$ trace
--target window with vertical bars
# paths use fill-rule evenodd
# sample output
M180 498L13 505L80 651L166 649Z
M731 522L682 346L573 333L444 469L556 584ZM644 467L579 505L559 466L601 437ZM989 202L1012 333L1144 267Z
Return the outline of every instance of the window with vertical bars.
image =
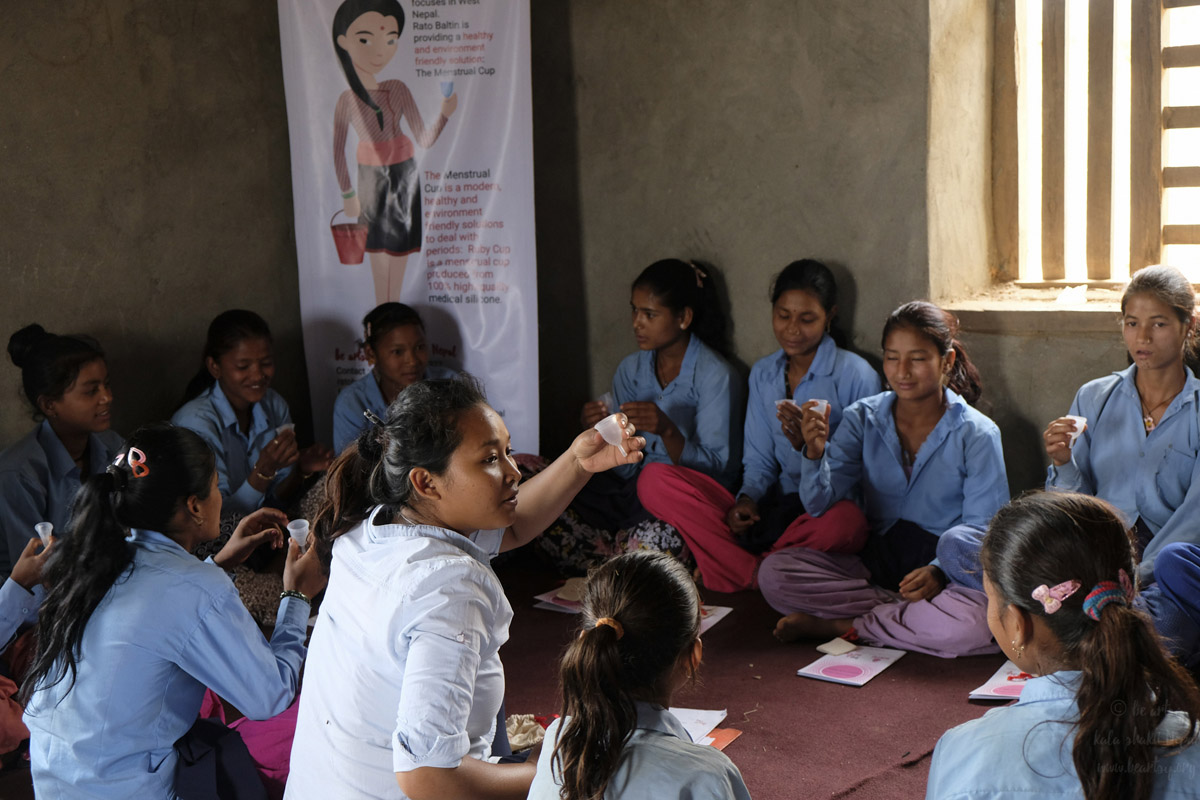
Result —
M998 53L997 69L1009 69L1014 81L997 80L997 91L1015 93L1015 115L1002 96L997 98L998 135L1015 130L1017 148L996 147L1001 186L996 195L1001 272L1023 285L1103 284L1124 282L1131 272L1149 264L1164 263L1179 267L1200 284L1200 0L1009 0L998 3L997 35L1013 38L1012 54ZM1016 219L999 208L1008 199L1016 199ZM1004 159L1016 160L1014 171Z

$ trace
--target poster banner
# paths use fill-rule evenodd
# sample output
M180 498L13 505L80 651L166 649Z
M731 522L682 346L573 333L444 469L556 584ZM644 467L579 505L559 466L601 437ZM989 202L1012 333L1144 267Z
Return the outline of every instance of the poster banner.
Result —
M316 435L320 441L331 442L333 405L338 391L371 370L360 347L363 317L380 302L399 301L414 307L424 319L430 365L468 371L484 381L490 402L505 419L516 450L538 452L538 406L529 3L523 0L278 0L290 146L301 308Z

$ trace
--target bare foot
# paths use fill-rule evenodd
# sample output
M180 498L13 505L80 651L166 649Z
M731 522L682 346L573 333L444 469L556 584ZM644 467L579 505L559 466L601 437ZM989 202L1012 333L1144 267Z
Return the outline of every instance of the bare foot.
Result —
M840 636L848 632L852 626L852 619L824 619L802 612L797 612L783 617L778 622L774 630L775 637L781 642L788 643L803 639L827 639Z

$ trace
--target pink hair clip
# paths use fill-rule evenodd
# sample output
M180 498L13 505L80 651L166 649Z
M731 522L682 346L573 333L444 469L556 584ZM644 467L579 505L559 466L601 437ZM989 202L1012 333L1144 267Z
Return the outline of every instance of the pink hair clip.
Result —
M1033 599L1042 603L1046 614L1052 614L1058 611L1062 606L1062 602L1080 589L1080 583L1075 580L1070 580L1051 587L1044 584L1034 589L1031 595Z

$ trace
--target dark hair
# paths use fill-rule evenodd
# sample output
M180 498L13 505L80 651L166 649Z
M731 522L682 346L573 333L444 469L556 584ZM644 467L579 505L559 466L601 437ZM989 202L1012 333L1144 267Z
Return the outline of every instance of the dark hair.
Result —
M802 291L813 295L827 315L827 323L830 335L840 346L842 337L834 330L833 321L829 316L835 312L838 301L836 282L832 273L824 263L813 259L803 259L789 263L772 281L770 292L770 300L773 305L778 302L781 296L788 291Z
M1099 582L1117 582L1120 570L1134 576L1133 548L1128 531L1114 507L1093 496L1061 492L1037 492L1013 500L994 516L982 546L983 572L1005 602L1042 621L1061 644L1063 661L1082 672L1077 697L1079 716L1074 723L1073 760L1087 800L1149 799L1155 778L1156 730L1169 710L1178 709L1189 715L1188 734L1160 746L1181 747L1196 741L1200 711L1200 694L1190 676L1167 656L1148 616L1124 602L1111 602L1101 608L1098 622L1083 612L1084 598ZM1031 596L1036 586L1055 586L1076 579L1081 588L1062 602L1062 607L1051 615ZM1130 713L1113 711L1124 706Z
M82 366L96 360L105 358L105 353L95 339L85 335L62 335L50 334L37 324L31 324L11 334L7 349L12 363L21 370L23 391L33 408L33 419L40 420L43 416L37 400L41 397L59 400L75 381Z
M1139 294L1148 295L1170 307L1185 326L1193 321L1196 308L1195 294L1191 283L1183 273L1175 267L1164 265L1153 265L1141 269L1134 273L1122 296L1121 303L1121 312L1125 312L1127 301L1133 296ZM1197 331L1194 326L1185 339L1184 350L1185 359L1195 357L1198 349Z
M378 339L394 328L410 325L415 325L424 330L424 324L418 312L409 306L398 302L387 302L377 306L363 318L364 336L363 344L376 350Z
M166 533L177 511L190 495L206 500L211 490L216 458L206 443L193 431L164 422L143 426L129 437L119 465L110 465L106 471L90 476L75 497L66 533L46 562L43 578L49 588L36 625L37 654L22 688L22 700L26 703L39 683L53 686L69 675L73 686L83 637L89 618L114 583L132 566L134 549L125 539L131 527ZM136 448L145 459L130 465L130 452ZM147 471L138 478L133 474L139 462Z
M678 316L687 308L691 308L693 316L690 329L707 345L721 352L725 352L726 320L721 308L713 268L708 265L676 259L664 259L655 262L643 270L631 285L631 292L640 288L648 290L664 306Z
M351 24L363 14L374 11L385 17L393 17L397 19L399 33L403 31L405 23L405 14L397 0L346 0L338 8L334 16L332 26L332 37L335 53L352 92L374 111L381 130L384 126L383 111L370 97L359 77L348 52L337 43L338 36L347 34Z
M936 346L940 355L944 357L952 350L956 353L955 362L948 376L948 386L970 404L975 405L982 393L982 383L980 375L960 341L956 338L959 325L957 317L927 301L912 301L897 308L886 318L880 346L886 348L887 339L894 330L901 328L908 329L926 338Z
M200 367L187 386L181 405L200 395L214 383L214 379L208 370L206 362L208 358L218 361L225 354L236 348L241 342L254 339L264 339L269 342L273 341L269 327L265 320L255 312L241 309L232 309L223 312L216 316L209 325Z
M654 702L671 691L670 681L677 663L693 646L699 635L700 599L690 574L676 559L662 552L636 551L613 558L590 573L582 604L583 610L580 633L567 647L560 664L565 719L552 757L552 767L562 779L561 797L565 800L600 800L618 765L623 747L638 722L635 701ZM595 624L601 618L612 618L620 628Z
M437 476L444 473L454 452L463 439L457 424L463 412L486 402L481 385L471 376L464 373L453 379L423 381L412 384L402 391L389 407L382 425L369 424L359 435L354 445L345 449L329 468L324 479L324 497L314 518L313 525L319 555L327 568L331 560L331 548L336 538L366 518L368 512L376 505L386 506L393 514L412 499L413 488L408 475L413 468L423 468Z

